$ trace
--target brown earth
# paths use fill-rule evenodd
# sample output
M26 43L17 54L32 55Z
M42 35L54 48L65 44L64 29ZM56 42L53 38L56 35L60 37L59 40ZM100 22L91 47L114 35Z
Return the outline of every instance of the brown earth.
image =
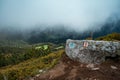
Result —
M120 59L109 59L105 62L99 65L88 64L84 64L79 62L74 61L70 59L65 55L63 55L63 56L59 62L55 67L48 71L44 73L39 75L40 76L37 76L30 80L120 80Z

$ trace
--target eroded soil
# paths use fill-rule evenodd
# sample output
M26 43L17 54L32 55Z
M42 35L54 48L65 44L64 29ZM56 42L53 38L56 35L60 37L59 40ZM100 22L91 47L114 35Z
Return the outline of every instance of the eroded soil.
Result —
M59 62L55 67L48 71L44 73L39 75L40 76L35 76L35 77L31 79L33 80L120 80L120 61L119 59L113 60L114 59L108 60L105 62L99 65L88 64L84 64L79 62L74 61L70 59L65 55L63 55L63 56Z

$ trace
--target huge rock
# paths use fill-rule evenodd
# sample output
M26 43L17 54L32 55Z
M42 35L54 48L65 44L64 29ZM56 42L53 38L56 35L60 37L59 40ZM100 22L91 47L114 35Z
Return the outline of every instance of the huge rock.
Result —
M115 56L120 55L120 42L106 41L102 41L86 40L72 40L68 39L66 42L66 51L65 49L67 56L68 54L68 57L74 60L84 63L93 63L98 64L104 62L106 57L117 57Z

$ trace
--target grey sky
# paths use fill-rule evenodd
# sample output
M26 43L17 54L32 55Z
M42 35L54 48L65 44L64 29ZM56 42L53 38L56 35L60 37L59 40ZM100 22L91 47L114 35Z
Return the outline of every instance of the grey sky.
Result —
M77 30L85 30L89 28L92 28L93 26L97 28L100 26L96 26L102 24L110 17L114 15L119 15L120 13L120 0L0 0L0 26L13 26L17 28L19 27L24 29L31 28L35 27L35 25L39 25L43 24L50 25L62 24L73 28Z

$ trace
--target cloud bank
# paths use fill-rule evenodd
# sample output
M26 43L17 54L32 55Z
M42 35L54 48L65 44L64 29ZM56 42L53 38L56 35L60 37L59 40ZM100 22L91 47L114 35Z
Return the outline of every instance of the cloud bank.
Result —
M11 27L15 28L26 29L35 28L35 26L42 25L47 25L48 27L54 25L61 24L67 26L66 28L74 28L72 29L83 31L95 27L93 28L97 28L101 27L97 25L101 25L104 24L109 17L118 16L120 15L120 0L0 0L0 28L3 27Z

